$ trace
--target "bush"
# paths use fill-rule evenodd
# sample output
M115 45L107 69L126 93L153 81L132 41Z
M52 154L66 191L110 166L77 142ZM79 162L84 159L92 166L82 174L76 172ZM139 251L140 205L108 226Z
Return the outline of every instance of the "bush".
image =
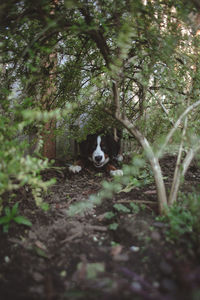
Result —
M200 195L194 192L186 195L181 195L181 199L177 203L170 207L166 215L166 216L159 217L159 220L169 223L169 229L166 233L171 240L178 240L185 236L190 236L191 241L199 244L200 242Z
M23 155L27 149L28 145L26 141L21 141L18 137L20 130L25 124L25 123L12 120L4 114L0 121L0 213L3 208L3 194L10 191L15 190L23 186L28 185L32 188L32 192L35 199L37 205L42 207L43 209L47 209L48 205L43 202L41 196L42 191L46 191L50 184L54 183L54 180L44 182L41 177L40 172L45 169L49 167L49 163L47 159L43 159L38 157L34 157L29 155Z

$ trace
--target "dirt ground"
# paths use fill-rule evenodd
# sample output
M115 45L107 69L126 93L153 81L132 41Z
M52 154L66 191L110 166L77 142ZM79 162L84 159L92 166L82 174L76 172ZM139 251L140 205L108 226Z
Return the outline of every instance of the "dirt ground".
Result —
M20 214L27 217L33 224L30 229L21 225L13 225L7 235L0 232L0 299L31 300L60 300L68 299L72 300L123 299L145 299L172 300L186 299L196 300L200 299L200 262L199 257L200 249L189 243L190 237L185 237L176 243L166 239L167 225L156 220L157 212L156 191L153 183L134 189L127 193L123 192L116 195L111 199L102 201L102 204L89 210L83 214L69 217L66 213L70 205L79 202L84 202L91 194L96 193L100 190L102 180L113 180L103 172L100 177L93 168L85 170L80 174L72 175L65 170L61 172L50 170L45 173L46 178L56 177L57 181L44 200L49 203L50 209L46 212L36 208L29 189L20 189L17 193L17 198L20 203ZM183 189L186 193L199 183L200 177L200 169L192 167L187 174ZM175 161L173 157L166 157L162 162L163 169L167 184L171 182ZM122 204L129 208L127 212L117 211L115 204ZM130 205L133 201L137 205L136 209L130 211ZM109 219L109 215L114 217Z

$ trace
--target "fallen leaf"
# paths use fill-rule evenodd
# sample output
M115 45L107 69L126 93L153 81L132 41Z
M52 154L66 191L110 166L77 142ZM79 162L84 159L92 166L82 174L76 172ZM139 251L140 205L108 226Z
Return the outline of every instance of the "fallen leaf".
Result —
M35 245L39 248L43 250L46 250L47 249L45 245L41 242L38 240L35 242Z

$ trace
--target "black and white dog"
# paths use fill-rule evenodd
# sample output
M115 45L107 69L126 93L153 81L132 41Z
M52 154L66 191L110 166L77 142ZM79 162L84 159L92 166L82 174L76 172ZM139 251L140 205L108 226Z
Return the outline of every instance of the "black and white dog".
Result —
M92 162L93 166L98 169L101 168L105 168L111 175L116 176L114 175L123 176L123 171L115 167L114 164L124 159L120 153L120 139L117 135L115 129L111 135L110 133L104 134L96 134L88 135L86 140L82 141L79 145L81 160L77 161L75 164L70 166L69 170L74 173L79 173L82 169L88 162Z

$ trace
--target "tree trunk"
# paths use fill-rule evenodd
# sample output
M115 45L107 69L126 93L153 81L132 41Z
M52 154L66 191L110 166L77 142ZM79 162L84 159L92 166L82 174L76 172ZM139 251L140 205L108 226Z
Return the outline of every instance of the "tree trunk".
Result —
M158 158L157 158L152 149L148 141L142 134L129 120L118 115L118 117L117 118L115 114L115 117L138 141L141 145L143 149L145 152L147 158L151 165L156 185L158 200L159 213L162 215L166 213L168 205L167 200L167 198L165 186L161 169ZM113 115L113 112L106 110L109 113Z
M47 89L46 93L43 97L42 101L42 105L43 109L49 111L54 108L55 108L55 102L54 102L56 90L55 81L55 71L57 64L57 54L58 53L54 52L48 56L48 63L47 61L46 66L48 69L50 65L52 67L51 68L49 72L49 79L47 82ZM42 135L43 137L43 156L49 159L55 159L56 157L56 138L55 134L56 126L56 119L52 119L45 124Z
M56 157L56 140L54 130L55 132L56 126L56 121L54 120L52 120L45 124L44 129L43 140L44 138L43 151L43 156L49 159L49 160L57 158Z

